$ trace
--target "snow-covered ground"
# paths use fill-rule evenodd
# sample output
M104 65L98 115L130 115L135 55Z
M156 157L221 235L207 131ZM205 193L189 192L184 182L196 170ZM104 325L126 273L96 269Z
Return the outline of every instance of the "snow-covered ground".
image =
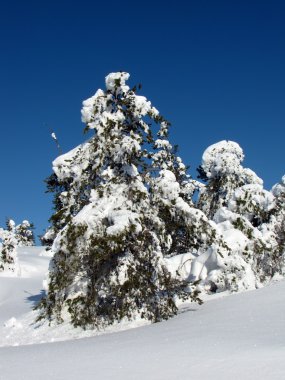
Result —
M20 248L19 255L22 277L0 276L0 380L67 379L114 379L118 380L153 379L209 379L214 380L243 379L285 379L285 281L280 281L262 289L228 296L213 296L201 306L194 304L187 304L182 307L178 316L168 321L118 332L119 329L134 327L133 323L119 326L105 334L79 339L79 337L94 335L95 332L75 330L66 325L58 327L49 327L45 325L31 325L36 314L30 310L40 298L43 279L48 266L49 258L41 248ZM49 344L53 339L58 341Z

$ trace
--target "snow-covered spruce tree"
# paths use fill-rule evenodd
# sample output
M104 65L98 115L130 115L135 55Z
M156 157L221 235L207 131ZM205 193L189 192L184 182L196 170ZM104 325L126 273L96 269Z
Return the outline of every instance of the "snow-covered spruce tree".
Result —
M202 211L196 208L193 204L186 202L183 198L183 192L175 177L174 173L165 169L160 172L159 177L153 181L155 184L153 194L153 199L159 215L165 224L165 238L163 246L166 259L170 266L173 277L177 274L193 282L200 281L199 288L212 292L217 290L218 286L211 278L207 278L210 272L220 266L220 262L231 252L222 236L218 230L214 222L210 221ZM173 263L177 262L180 265L174 264L175 272L173 272Z
M35 244L35 240L33 230L34 229L34 225L25 219L24 221L15 227L15 232L19 247L20 246L34 246Z
M199 254L206 251L210 246L214 244L223 250L225 247L213 223L210 222L204 213L195 206L191 198L198 185L197 182L188 177L185 171L185 167L178 157L178 164L175 171L172 168L172 163L170 160L167 169L160 170L158 177L154 177L150 179L150 188L152 196L151 198L154 206L157 210L159 216L165 225L165 238L162 246L163 250L164 256L168 257L187 252ZM156 157L161 156L161 152L154 153L154 159L155 165L157 164Z
M271 278L274 271L273 255L274 243L269 233L264 233L273 212L275 203L274 198L271 193L263 189L263 182L252 170L243 168L241 164L244 156L242 150L237 143L229 141L223 141L209 147L204 153L202 165L199 169L200 175L206 184L202 190L197 204L216 224L218 230L222 235L226 243L231 249L230 255L225 255L219 264L220 268L209 274L208 279L216 283L219 289L241 290L255 287Z
M264 189L261 184L247 184L236 189L228 203L228 208L234 217L231 216L233 226L244 234L248 240L242 255L246 262L250 264L256 278L256 283L261 284L271 279L278 270L278 264L275 257L276 248L278 245L270 231L269 227L276 208L276 199L272 193Z
M224 140L210 146L206 149L202 157L202 165L198 168L199 176L205 183L205 187L201 189L198 202L198 207L211 219L219 208L224 206L227 207L229 201L235 190L241 186L248 184L257 184L262 185L263 181L251 170L243 167L241 164L244 158L243 152L240 146L236 143L232 141L228 141Z
M266 223L256 227L243 215L230 210L225 207L221 207L214 216L214 221L216 222L217 228L222 235L227 244L231 249L231 254L223 259L224 264L218 274L221 289L222 288L237 291L259 287L272 277L272 251L273 249L272 240L267 233L266 236L263 231Z
M85 205L68 220L55 239L52 249L54 254L50 269L47 296L40 302L41 316L59 322L68 317L75 326L104 326L126 318L141 317L155 322L168 318L177 312L175 298L191 298L199 301L196 290L191 292L185 290L185 283L172 278L164 264L162 246L165 236L165 225L151 199L149 188L150 173L161 168L152 166L153 153L147 148L154 143L151 128L151 121L160 124L165 121L145 97L136 95L135 89L130 89L126 84L129 74L123 72L109 74L106 78L106 91L98 90L94 96L83 102L82 119L86 124L87 128L95 131L95 137L85 144L97 146L90 150L84 145L84 154L68 156L70 160L67 171L71 168L80 183L83 173L83 188L87 186L90 196L84 199ZM66 166L61 157L61 165L55 165L57 178L65 170ZM76 199L60 193L59 198L61 202L66 198L72 203ZM94 175L94 181L89 182L88 175ZM77 187L81 193L82 186L78 182ZM74 189L68 189L68 194L72 193Z
M99 155L103 149L97 146L98 140L96 133L91 139L75 148L69 152L58 157L53 163L53 174L46 179L47 188L47 192L53 193L54 212L50 219L51 225L48 238L53 239L62 228L89 202L90 192L100 180L97 174L97 166L100 161Z
M198 182L192 179L186 172L187 168L183 163L180 157L177 156L177 147L173 147L168 140L168 134L169 124L162 120L158 133L158 137L154 142L154 149L155 153L152 156L152 165L154 170L157 169L158 175L148 175L148 181L150 188L151 198L153 206L156 208L159 216L165 225L165 237L163 247L163 252L165 256L170 256L191 251L202 247L203 226L205 231L208 227L209 234L211 229L207 224L205 216L200 216L204 214L195 208L192 201L192 197L197 187Z
M16 249L18 245L18 240L16 236L15 226L15 222L11 219L7 219L6 224L6 229L0 228L0 239L1 243L0 250L0 271L4 271L6 270L16 272L19 270L17 258L17 253Z
M271 191L273 195L274 195L276 200L276 204L274 214L280 216L282 220L283 219L285 212L285 174L281 179L279 183L278 183L273 186Z
M283 269L284 271L285 261L284 263L285 257L285 200L285 174L279 183L273 186L272 192L275 197L275 208L272 216L270 222L270 224L274 231L278 245L278 250L277 254L278 256L282 255L283 265Z
M277 273L283 275L285 274L285 176L283 176L280 182L273 186L271 192L275 199L275 206L271 213L270 219L269 223L265 224L262 230L263 234L270 242L273 248L272 257L273 276Z

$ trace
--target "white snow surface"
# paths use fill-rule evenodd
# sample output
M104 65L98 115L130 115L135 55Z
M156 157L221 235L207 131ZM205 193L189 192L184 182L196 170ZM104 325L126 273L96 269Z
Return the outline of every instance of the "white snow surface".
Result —
M216 380L241 379L246 380L285 379L285 280L276 282L267 287L261 289L228 296L224 293L209 297L202 306L187 303L183 304L177 317L164 322L132 329L129 327L138 327L141 323L114 327L104 332L84 331L64 325L50 327L46 324L31 325L36 313L30 310L38 300L42 287L42 283L50 258L43 248L32 247L18 249L19 260L24 277L0 277L0 379L4 380L89 379L141 380L206 379ZM179 261L182 257L173 260Z

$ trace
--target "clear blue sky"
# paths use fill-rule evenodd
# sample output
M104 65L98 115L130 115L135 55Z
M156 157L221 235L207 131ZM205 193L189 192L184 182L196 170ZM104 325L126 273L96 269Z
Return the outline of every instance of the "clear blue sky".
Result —
M38 235L48 224L47 220L51 213L51 198L45 194L44 178L51 174L51 163L58 153L50 136L49 127L55 131L65 152L84 140L80 118L81 102L93 94L97 88L104 87L104 77L110 72L123 70L131 73L131 84L142 83L142 91L172 124L171 141L179 145L182 159L191 166L190 172L194 177L204 149L209 145L223 139L234 140L242 146L246 155L245 165L256 171L264 180L266 188L270 188L285 172L285 5L284 1L219 0L173 1L107 1L21 1L1 2L0 11L0 96L1 148L0 226L8 215L18 222L27 218L35 223Z

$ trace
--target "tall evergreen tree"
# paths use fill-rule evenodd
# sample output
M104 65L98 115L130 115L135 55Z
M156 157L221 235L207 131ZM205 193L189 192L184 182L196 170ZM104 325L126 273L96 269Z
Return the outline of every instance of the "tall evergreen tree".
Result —
M164 221L151 196L151 190L154 186L152 178L157 176L157 172L164 169L163 147L156 144L152 132L153 124L158 124L160 132L169 126L146 98L136 94L136 88L130 89L126 84L129 74L122 72L109 74L106 78L106 91L98 90L94 96L83 102L82 119L86 124L86 130L94 130L95 134L86 144L57 160L54 168L56 176L60 181L72 178L66 191L59 193L58 199L65 206L59 211L63 217L63 224L53 244L54 257L51 264L47 296L40 303L41 316L61 321L67 311L72 323L81 326L104 326L125 318L133 318L137 316L154 321L164 320L177 312L176 298L189 298L199 301L196 290L186 289L186 284L172 277L166 268L163 258L163 247L166 234ZM172 173L173 167L167 169Z

